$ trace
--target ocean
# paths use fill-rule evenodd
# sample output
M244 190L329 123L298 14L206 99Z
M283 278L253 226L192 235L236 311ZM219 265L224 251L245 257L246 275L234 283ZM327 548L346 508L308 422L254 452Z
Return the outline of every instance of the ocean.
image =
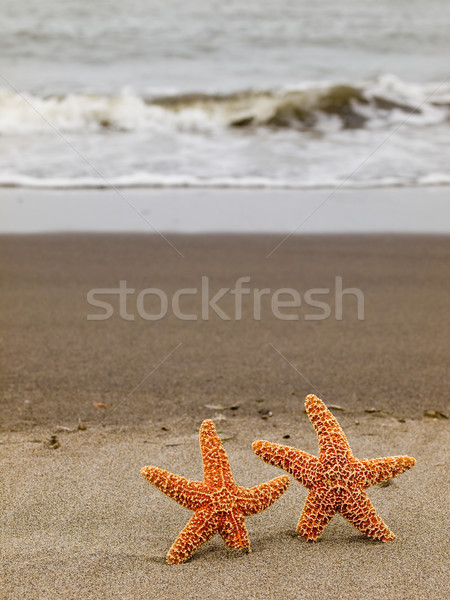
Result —
M301 1L287 0L171 1L133 0L123 4L116 1L23 0L15 3L0 0L0 186L47 188L162 187L253 188L359 188L450 184L450 13L448 0L341 0Z

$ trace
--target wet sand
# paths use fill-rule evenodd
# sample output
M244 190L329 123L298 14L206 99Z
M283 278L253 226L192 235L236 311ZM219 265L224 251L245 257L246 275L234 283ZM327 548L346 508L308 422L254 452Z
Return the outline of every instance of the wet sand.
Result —
M2 384L0 429L3 590L4 598L333 598L445 598L446 535L448 478L445 474L445 441L448 437L447 345L450 237L440 236L293 236L267 259L282 237L262 235L168 236L183 258L158 235L62 235L1 236L2 278ZM306 493L296 481L270 510L247 520L253 552L249 555L225 550L218 536L201 548L185 566L166 566L164 555L190 515L143 480L138 471L146 464L155 464L194 479L202 478L197 432L203 418L213 418L223 435L238 484L254 485L282 473L258 460L251 452L251 441L259 438L288 443L317 455L316 435L303 411L303 398L312 391L333 406L357 457L412 454L418 465L385 487L371 488L369 496L398 539L387 545L367 540L337 515L316 545L296 538L295 527ZM179 288L201 288L202 276L208 278L210 298L221 288L233 288L240 277L251 278L244 285L252 291L243 297L241 319L236 319L236 297L227 292L217 304L231 319L222 321L210 307L208 320L203 319L200 293L182 296L181 309L198 320L177 320L170 305L165 319L147 320L139 316L137 296L143 289L158 288L171 300ZM86 295L93 288L116 288L122 280L134 292L127 295L126 319L120 317L119 296L112 297L113 317L103 321L88 321L86 315L103 312L87 304ZM297 320L280 320L270 306L274 291L283 287L299 291L302 306L280 308L281 313L297 316ZM344 296L342 320L336 320L336 277L342 277L343 288L357 288L364 294L364 320L358 320L355 295ZM304 320L321 311L306 304L306 291L325 287L331 291L316 297L330 306L331 316L324 320ZM271 289L261 300L261 320L254 319L253 291ZM146 298L146 314L156 314L159 305Z

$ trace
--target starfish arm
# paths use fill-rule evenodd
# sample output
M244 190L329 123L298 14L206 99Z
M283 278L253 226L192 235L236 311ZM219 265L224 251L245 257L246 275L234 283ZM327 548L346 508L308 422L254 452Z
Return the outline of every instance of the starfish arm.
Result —
M398 456L394 457L379 458L370 460L363 459L359 459L358 463L362 464L366 481L366 485L363 487L369 487L378 484L396 476L406 471L414 466L416 462L414 458L407 456Z
M146 466L141 469L141 475L161 491L184 507L191 510L195 510L201 507L207 502L209 497L207 487L203 482L193 481L159 468L151 466Z
M310 490L307 497L303 510L297 525L297 530L299 534L307 540L314 541L320 536L323 530L335 513L329 506L325 504L317 492L313 490Z
M334 416L322 401L313 394L306 396L305 405L309 418L317 433L319 441L320 458L326 457L332 455L338 459L342 459L347 460L352 457L352 453L346 437Z
M229 463L228 457L214 426L212 420L204 420L200 429L200 446L202 455L204 475L204 480L206 484L216 488L225 485L234 485L234 481Z
M376 512L371 502L364 491L359 489L353 489L346 496L341 506L340 511L342 515L356 528L368 537L385 542L392 541L395 537Z
M290 482L288 476L284 475L272 480L258 485L251 488L237 487L237 505L243 512L245 516L256 514L268 508L285 492L288 487Z
M219 517L219 532L222 537L227 548L232 549L242 549L247 548L250 552L250 543L247 528L246 528L244 516L242 512L234 510L225 514L223 517Z
M320 463L318 458L292 447L267 442L259 440L253 443L253 450L261 459L270 464L281 468L288 472L304 486L309 488L313 483L315 478L315 474Z
M217 514L213 512L210 507L197 510L185 527L178 536L169 551L166 559L169 564L179 564L188 560L197 549L211 538L217 533L219 526L219 522Z

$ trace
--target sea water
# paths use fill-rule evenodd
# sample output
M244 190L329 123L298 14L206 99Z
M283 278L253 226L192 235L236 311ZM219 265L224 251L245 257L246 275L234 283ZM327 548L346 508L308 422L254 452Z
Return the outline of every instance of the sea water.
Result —
M447 0L321 0L317 2L297 0L167 0L93 1L81 0L0 0L0 186L24 186L41 188L152 187L318 188L441 185L450 183L450 8Z

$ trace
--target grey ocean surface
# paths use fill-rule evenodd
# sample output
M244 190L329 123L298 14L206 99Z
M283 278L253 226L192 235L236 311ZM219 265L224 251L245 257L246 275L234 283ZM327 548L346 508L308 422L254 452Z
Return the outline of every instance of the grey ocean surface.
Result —
M450 83L449 74L450 38L450 13L447 0L378 1L354 0L309 2L284 0L172 1L133 0L124 4L110 0L95 1L26 0L14 3L0 0L0 186L43 188L166 187L291 188L296 189L447 185L450 181Z
M16 2L1 0L1 73L22 90L44 96L86 91L102 94L114 94L125 85L130 85L140 94L175 92L230 92L254 87L275 87L307 81L371 79L388 72L402 79L423 83L439 81L448 75L450 48L449 30L450 22L449 6L447 0L340 0L321 0L314 2L303 0L230 0L226 2L193 0L131 0L122 3L115 0L71 0L23 0Z

